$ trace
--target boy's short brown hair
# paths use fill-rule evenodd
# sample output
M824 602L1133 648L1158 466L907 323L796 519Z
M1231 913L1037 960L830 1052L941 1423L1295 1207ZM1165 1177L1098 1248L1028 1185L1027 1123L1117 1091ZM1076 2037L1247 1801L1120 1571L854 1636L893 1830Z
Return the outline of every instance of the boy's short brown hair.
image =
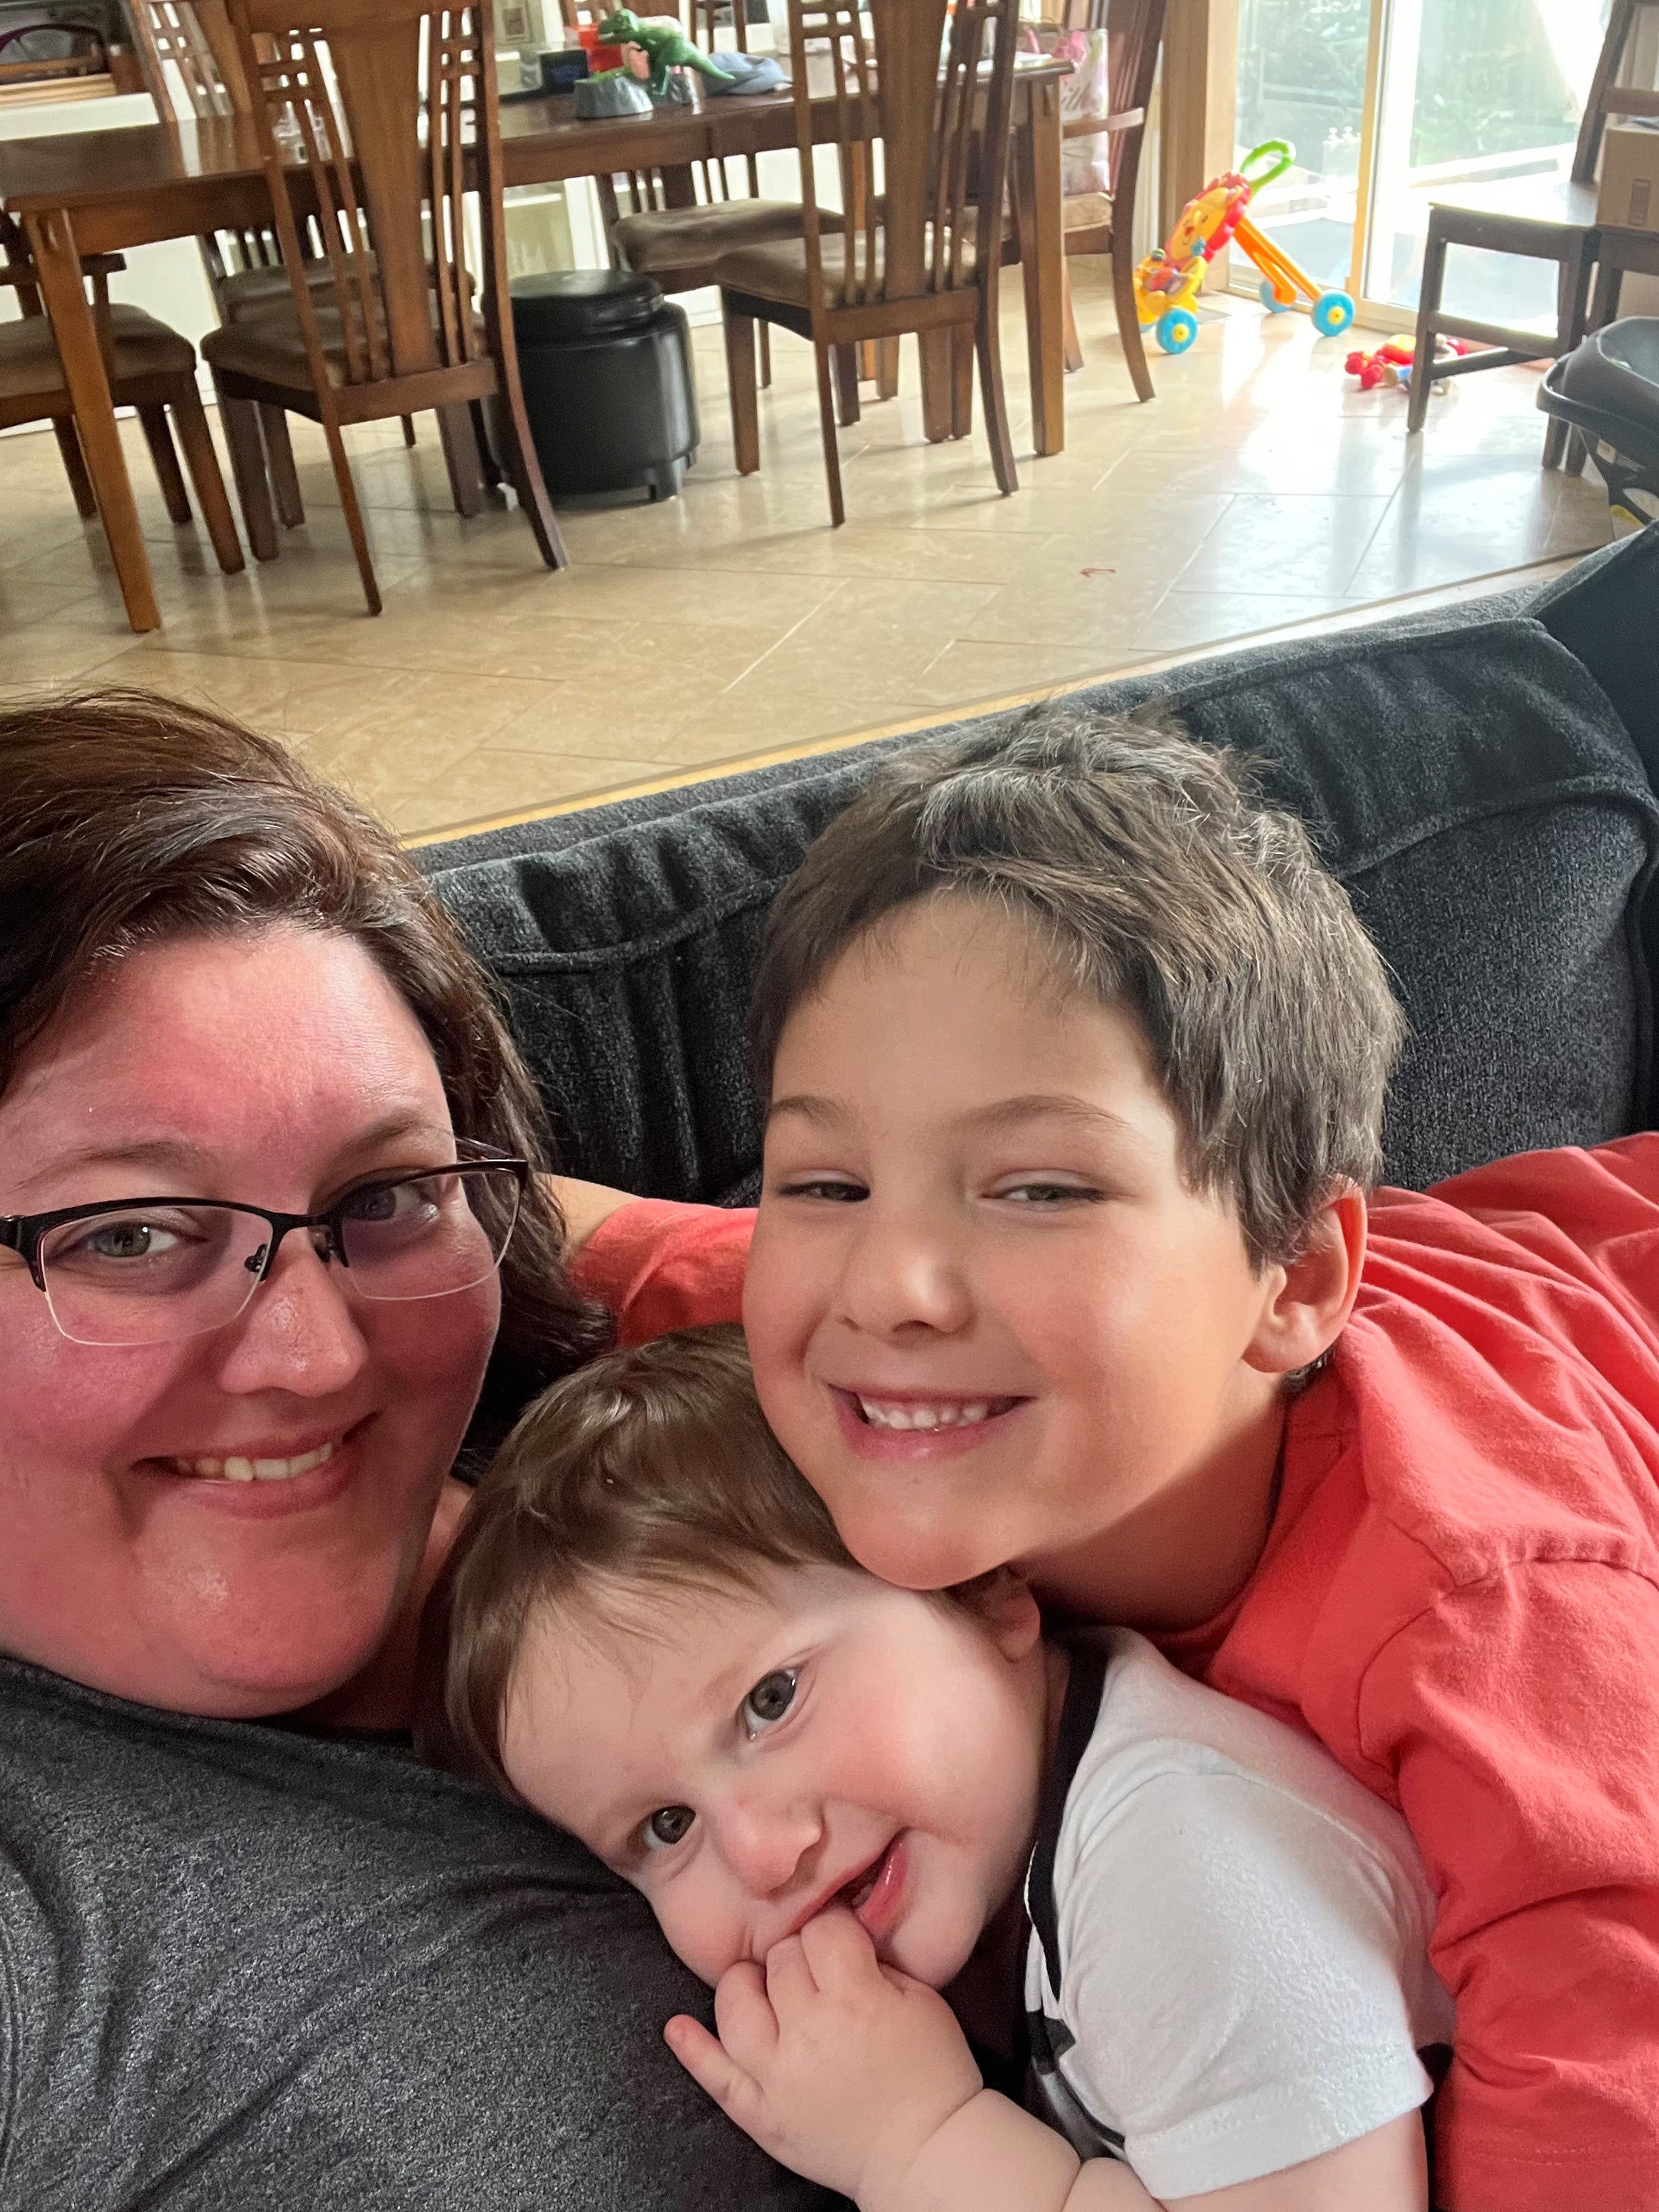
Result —
M564 1607L588 1626L607 1623L606 1587L685 1591L717 1587L752 1588L767 1566L854 1565L823 1504L789 1462L760 1413L741 1328L728 1326L687 1331L601 1357L550 1387L523 1415L479 1486L426 1608L422 1628L416 1730L417 1747L431 1762L486 1782L516 1801L500 1756L505 1704L532 1613ZM639 1608L630 1606L614 1622L624 1633L640 1632Z
M758 1095L769 1098L779 1042L791 1013L823 984L842 955L916 900L949 895L988 902L1034 924L1061 984L1134 1014L1141 1025L1182 1136L1188 1184L1232 1199L1256 1266L1293 1256L1320 1206L1346 1180L1368 1190L1380 1173L1382 1098L1405 1027L1380 957L1298 819L1257 796L1237 760L1166 728L1044 708L963 740L904 750L884 766L861 796L818 836L773 907L753 1003L752 1031Z

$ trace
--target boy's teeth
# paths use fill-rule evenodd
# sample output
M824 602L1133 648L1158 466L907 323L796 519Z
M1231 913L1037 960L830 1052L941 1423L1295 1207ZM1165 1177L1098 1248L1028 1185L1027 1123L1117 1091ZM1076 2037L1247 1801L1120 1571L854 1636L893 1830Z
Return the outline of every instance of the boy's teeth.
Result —
M990 1411L990 1401L981 1401L902 1406L871 1401L860 1397L859 1404L867 1423L891 1430L929 1430L975 1425L985 1421Z
M236 1455L222 1458L201 1457L173 1460L169 1463L179 1472L200 1478L241 1482L291 1480L327 1462L333 1455L337 1444L331 1440L303 1455L286 1459L264 1458L252 1459Z

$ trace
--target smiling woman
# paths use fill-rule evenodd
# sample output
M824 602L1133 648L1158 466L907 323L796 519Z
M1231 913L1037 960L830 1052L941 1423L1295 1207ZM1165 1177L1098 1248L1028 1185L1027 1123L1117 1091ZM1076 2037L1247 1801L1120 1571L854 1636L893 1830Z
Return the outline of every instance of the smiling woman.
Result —
M655 2033L690 1992L626 1892L566 1838L414 1761L405 1730L416 1621L467 1495L451 1469L489 1445L526 1393L601 1343L605 1325L565 1281L534 1097L475 962L387 834L271 745L214 716L134 695L105 695L0 714L0 2205L410 2207L684 2203L687 2175L722 2206L811 2201L702 2107ZM670 2187L657 2148L671 2129L683 2145Z

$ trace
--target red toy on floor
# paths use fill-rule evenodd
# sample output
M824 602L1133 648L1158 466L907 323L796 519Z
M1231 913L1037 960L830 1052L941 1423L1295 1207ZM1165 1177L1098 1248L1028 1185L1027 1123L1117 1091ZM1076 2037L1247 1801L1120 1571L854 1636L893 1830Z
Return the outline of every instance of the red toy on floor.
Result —
M1403 389L1407 383L1413 360L1414 341L1410 337L1397 335L1370 353L1358 349L1347 356L1344 367L1347 374L1356 377L1362 390L1370 390L1383 386ZM1466 342L1443 337L1437 343L1437 358L1464 356L1474 349Z

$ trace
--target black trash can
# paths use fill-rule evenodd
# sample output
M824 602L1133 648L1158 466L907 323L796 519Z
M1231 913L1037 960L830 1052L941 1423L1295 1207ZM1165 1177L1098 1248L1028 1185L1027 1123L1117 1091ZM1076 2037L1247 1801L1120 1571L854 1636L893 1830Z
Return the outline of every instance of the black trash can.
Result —
M653 278L623 270L556 272L517 279L510 286L515 337L527 415L545 483L552 495L645 489L653 501L677 494L696 450L699 434L687 320L683 309L666 301Z

